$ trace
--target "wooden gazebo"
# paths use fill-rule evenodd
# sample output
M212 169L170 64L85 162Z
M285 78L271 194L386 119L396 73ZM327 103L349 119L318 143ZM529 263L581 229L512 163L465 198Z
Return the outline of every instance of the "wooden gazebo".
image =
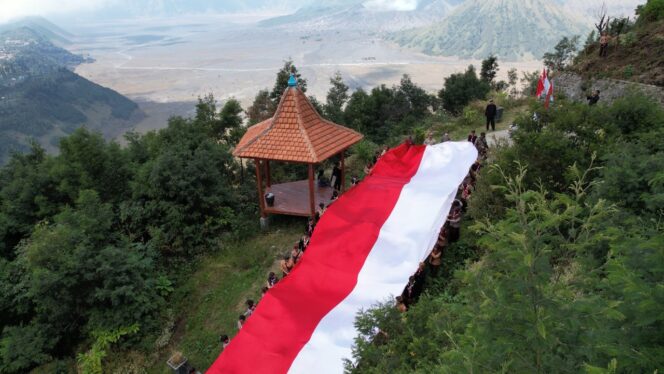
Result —
M313 216L319 203L329 203L333 191L332 187L322 187L314 182L314 166L339 153L341 160L341 187L343 192L345 180L344 151L362 139L362 135L350 129L323 119L318 113L297 84L296 78L290 77L289 86L285 91L273 118L250 127L238 144L234 152L235 157L253 159L256 166L256 176L261 214L263 218L270 214L277 214L301 216ZM308 164L308 180L272 185L270 173L270 161ZM274 194L274 203L269 207L264 196L268 193Z

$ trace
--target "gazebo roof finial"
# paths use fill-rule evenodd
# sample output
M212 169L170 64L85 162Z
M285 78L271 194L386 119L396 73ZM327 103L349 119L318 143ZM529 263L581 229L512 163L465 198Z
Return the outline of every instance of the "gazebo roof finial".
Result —
M297 85L297 79L294 73L291 73L288 82L288 86L291 87L296 87Z

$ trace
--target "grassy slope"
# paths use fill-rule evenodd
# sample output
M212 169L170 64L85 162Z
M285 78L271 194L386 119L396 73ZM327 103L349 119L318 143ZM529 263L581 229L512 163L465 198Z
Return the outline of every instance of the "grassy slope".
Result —
M475 101L469 105L476 111L477 115L474 120L469 123L454 119L436 122L432 125L431 129L433 130L434 138L438 142L444 133L448 131L453 141L465 140L472 129L476 131L478 137L481 132L485 132L485 123L484 110L486 103L485 101ZM506 130L519 114L528 109L528 105L519 103L512 107L506 105L500 99L496 99L497 106L505 106L502 120L496 123L496 131ZM487 139L491 136L492 132L487 132Z
M594 44L580 54L573 69L588 78L612 78L662 86L664 86L664 40L664 20L637 27L634 31L635 39L631 43L616 45L613 41L609 47L608 57L604 58L598 57L599 44ZM630 40L627 35L621 35L622 42Z
M270 269L277 270L277 256L285 254L299 238L305 225L304 220L284 218L274 223L270 230L240 243L231 244L227 249L207 257L200 261L198 269L182 284L178 286L174 298L174 314L177 318L174 332L169 344L163 349L148 355L138 352L116 352L108 361L105 367L115 373L130 373L147 372L141 368L147 368L148 373L172 373L165 362L174 351L181 351L198 370L206 370L217 357L221 349L219 337L223 332L232 337L237 333L236 322L238 317L244 310L244 302L249 298L257 300L262 286Z
M177 318L172 338L166 347L150 354L135 351L131 352L116 352L108 359L105 367L114 373L172 373L165 363L173 352L180 351L187 357L190 363L200 370L206 370L220 353L219 335L223 333L233 336L237 333L236 324L237 317L244 309L244 301L249 298L257 300L265 278L270 269L277 270L277 257L285 253L299 237L305 224L304 220L277 217L270 230L240 243L230 244L227 249L211 255L199 261L199 268L182 284L177 286L173 300L173 313ZM430 125L437 140L446 130L454 140L464 140L471 129L476 129L479 134L484 127L483 113L485 102L479 101L470 104L478 113L476 120L469 124L464 124L454 119L434 122ZM504 130L525 107L518 106L505 110L503 120L497 124L496 131ZM354 163L351 158L348 166L352 169ZM363 165L355 165L359 172ZM498 99L498 105L505 105Z

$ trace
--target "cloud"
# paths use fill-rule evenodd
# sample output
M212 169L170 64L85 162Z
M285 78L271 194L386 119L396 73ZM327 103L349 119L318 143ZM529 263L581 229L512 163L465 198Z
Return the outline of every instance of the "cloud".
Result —
M593 18L597 14L599 9L604 5L605 5L610 16L626 16L635 17L635 10L637 6L645 3L645 0L585 0L583 1L569 0L564 3L565 8L575 13L579 12Z
M408 11L416 9L419 0L370 0L364 3L365 7L369 8L369 9L385 11L391 10L402 11Z
M9 20L21 17L38 15L40 16L57 15L75 12L98 10L113 2L113 0L18 0L0 0L0 22L5 22Z

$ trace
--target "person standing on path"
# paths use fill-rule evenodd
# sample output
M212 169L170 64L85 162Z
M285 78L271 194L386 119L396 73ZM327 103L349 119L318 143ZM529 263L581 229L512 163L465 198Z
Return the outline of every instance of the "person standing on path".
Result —
M332 175L333 180L334 178L333 186L334 190L339 191L341 190L341 179L342 173L341 166L341 162L336 162L333 168Z
M600 45L599 56L604 58L607 57L608 53L608 48L609 40L610 38L606 32L605 32L601 34L600 39Z
M491 130L495 132L495 119L497 112L497 107L494 103L494 99L491 99L485 110L486 122L486 130L489 131L491 125Z

